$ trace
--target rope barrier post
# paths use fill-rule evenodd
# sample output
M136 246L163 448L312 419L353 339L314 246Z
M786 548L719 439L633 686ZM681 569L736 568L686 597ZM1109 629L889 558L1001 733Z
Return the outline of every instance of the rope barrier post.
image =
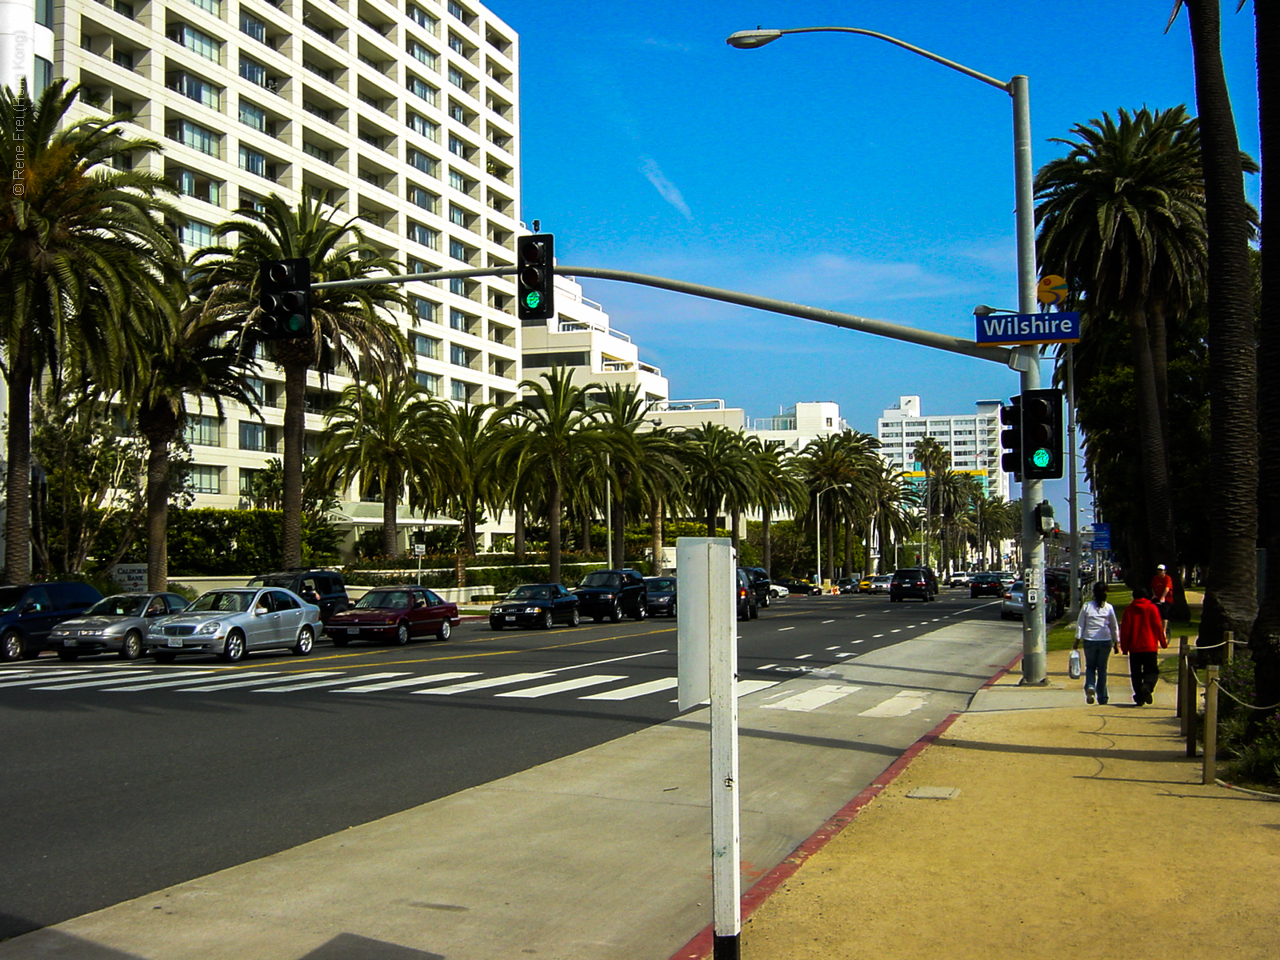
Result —
M1197 737L1196 725L1197 715L1197 679L1191 661L1191 651L1188 650L1186 661L1186 684L1184 693L1183 714L1183 730L1186 740L1186 757L1195 758L1197 749L1196 743Z
M1234 652L1234 631L1225 631L1226 643L1226 647L1224 655L1224 664L1228 665L1232 664Z
M1187 724L1185 705L1185 689L1187 681L1187 658L1189 654L1189 638L1184 635L1180 637L1176 705L1176 716L1181 719L1181 734L1185 736Z
M1218 668L1215 664L1207 667L1205 723L1205 736L1203 766L1203 785L1213 785L1216 779L1216 734L1218 687Z

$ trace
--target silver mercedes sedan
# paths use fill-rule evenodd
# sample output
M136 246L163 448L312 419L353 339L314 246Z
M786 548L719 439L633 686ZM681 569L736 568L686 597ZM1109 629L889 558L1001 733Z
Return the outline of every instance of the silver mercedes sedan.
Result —
M212 590L200 596L182 613L152 621L145 642L146 650L160 663L172 662L179 654L215 654L225 662L237 662L253 650L288 649L297 655L309 655L321 628L320 609L286 588L239 588Z
M149 625L157 618L180 612L186 608L188 600L174 593L130 593L107 596L76 617L59 623L51 631L44 645L55 650L62 661L73 661L83 654L115 652L124 660L134 660L142 654Z

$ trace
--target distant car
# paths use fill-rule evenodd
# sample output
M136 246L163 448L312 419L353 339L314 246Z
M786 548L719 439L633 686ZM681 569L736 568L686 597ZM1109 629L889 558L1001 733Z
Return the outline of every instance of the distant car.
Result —
M145 641L145 649L160 663L170 663L180 654L215 654L225 662L237 662L254 650L287 649L300 656L310 654L321 629L320 608L285 588L230 588L210 591L198 597L183 612L151 621Z
M858 583L858 592L863 593L869 593L871 588L871 578L868 574L868 576L861 578Z
M869 592L873 594L883 593L887 593L892 579L892 575L877 575L872 577Z
M981 596L1001 596L1005 591L1005 586L1001 574L993 572L975 573L968 583L970 599L977 598Z
M124 660L134 660L142 655L149 623L159 617L180 612L187 607L188 601L177 593L123 593L109 596L92 605L79 616L59 623L50 632L47 644L63 661L73 661L83 654L116 653Z
M970 581L972 574L966 571L953 572L948 581L948 586L954 588L967 586Z
M736 568L736 601L737 619L742 620L756 619L758 615L758 602L748 574L743 568Z
M1002 595L1000 614L1001 619L1023 619L1025 612L1025 582L1020 580L1013 583Z
M336 646L343 647L355 639L404 645L412 640L433 637L443 641L449 639L452 628L460 622L457 605L444 600L432 591L415 584L372 588L349 609L336 614L326 623L324 632Z
M839 578L836 582L836 587L839 594L852 594L859 591L859 581L853 578Z
M50 631L60 622L79 616L103 596L95 587L81 582L56 582L52 581L21 586L0 586L0 661L37 658L46 644Z
M908 597L916 597L927 602L933 600L935 592L930 582L927 568L902 568L895 571L891 578L889 588L889 597L891 602L900 602Z
M677 579L673 577L657 577L645 578L647 594L648 616L666 616L675 617L677 613Z
M592 617L597 623L607 619L619 623L625 614L636 620L643 620L647 615L646 587L644 578L635 570L621 569L617 570L597 570L587 574L572 592L579 599L579 615Z
M489 616L490 628L500 631L506 627L531 626L549 629L558 621L574 627L580 624L579 597L569 591L560 583L540 584L527 584L516 587L491 608Z
M780 584L775 580L770 582L769 595L771 600L782 599L787 597L791 594L788 589Z
M757 599L758 606L768 608L772 595L772 581L767 571L760 567L742 567L747 575Z
M322 621L327 622L333 615L349 608L351 604L341 572L334 570L311 568L298 568L259 575L248 582L249 587L280 587L291 591L304 600L319 607Z
M791 595L819 595L821 592L821 588L805 580L785 578L775 578L773 582L785 588Z

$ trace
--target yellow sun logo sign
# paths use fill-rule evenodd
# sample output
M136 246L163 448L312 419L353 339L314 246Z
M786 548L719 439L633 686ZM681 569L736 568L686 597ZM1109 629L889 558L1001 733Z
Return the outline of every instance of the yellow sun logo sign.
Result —
M1037 298L1040 303L1046 305L1056 305L1062 303L1069 291L1065 278L1055 275L1049 275L1040 279L1037 288Z

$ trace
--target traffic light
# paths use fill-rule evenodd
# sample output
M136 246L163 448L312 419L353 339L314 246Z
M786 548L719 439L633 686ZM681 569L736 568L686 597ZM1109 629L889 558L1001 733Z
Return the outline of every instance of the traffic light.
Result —
M1024 391L1021 404L1023 465L1021 473L1027 480L1060 479L1064 475L1063 436L1063 414L1062 391L1055 389Z
M522 320L550 319L555 315L554 300L554 271L553 234L533 234L519 238L517 242L517 285L518 317Z
M293 258L284 260L259 262L259 307L261 311L257 324L262 340L285 340L312 337L312 323L310 305L310 271L308 258Z
M1010 405L1002 405L1000 413L1000 421L1007 428L1001 432L1001 445L1005 452L1002 454L1001 465L1004 472L1016 474L1020 480L1022 472L1022 419L1021 396L1011 397Z
M1047 501L1043 501L1035 507L1033 513L1035 530L1042 536L1050 536L1056 532L1057 526L1052 505Z

